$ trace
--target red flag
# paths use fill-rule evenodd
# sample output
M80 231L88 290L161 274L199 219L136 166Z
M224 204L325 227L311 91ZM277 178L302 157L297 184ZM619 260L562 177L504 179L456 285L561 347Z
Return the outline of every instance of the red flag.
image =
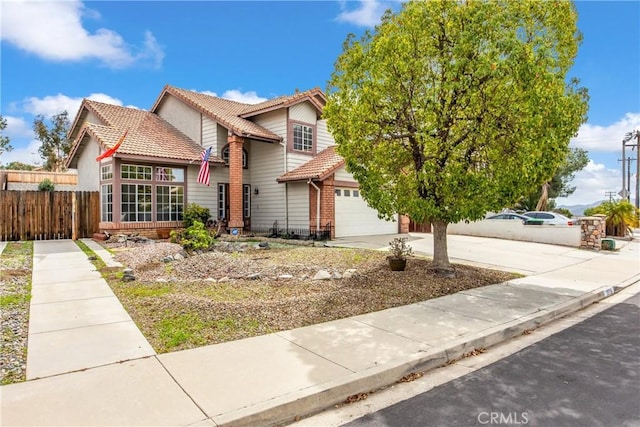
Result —
M106 151L97 157L96 156L96 161L99 161L105 158L110 157L114 154L123 142L128 132L128 130L125 131L125 132L116 144L110 149Z

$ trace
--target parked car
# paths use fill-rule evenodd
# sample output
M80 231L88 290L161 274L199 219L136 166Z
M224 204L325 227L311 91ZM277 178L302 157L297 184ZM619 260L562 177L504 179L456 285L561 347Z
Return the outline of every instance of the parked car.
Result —
M523 214L528 217L543 220L543 224L556 225L560 225L571 226L577 223L563 215L553 212L547 211L530 211Z
M524 224L528 225L535 224L541 224L542 222L541 220L537 220L533 218L523 215L515 213L509 212L505 212L507 213L502 213L493 215L486 218L488 220L521 220Z

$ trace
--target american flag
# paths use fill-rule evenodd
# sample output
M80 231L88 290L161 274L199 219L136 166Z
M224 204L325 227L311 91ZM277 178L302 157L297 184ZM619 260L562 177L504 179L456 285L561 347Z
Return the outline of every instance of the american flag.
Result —
M206 148L201 154L201 159L202 161L197 180L197 182L209 186L210 184L209 165L208 160L211 154L211 147Z

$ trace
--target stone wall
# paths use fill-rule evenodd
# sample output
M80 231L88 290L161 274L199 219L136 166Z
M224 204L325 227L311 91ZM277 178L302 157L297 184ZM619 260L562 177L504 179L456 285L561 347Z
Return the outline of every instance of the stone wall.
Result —
M601 248L602 239L606 236L606 217L597 215L599 216L584 217L580 219L581 236L580 249L600 250Z

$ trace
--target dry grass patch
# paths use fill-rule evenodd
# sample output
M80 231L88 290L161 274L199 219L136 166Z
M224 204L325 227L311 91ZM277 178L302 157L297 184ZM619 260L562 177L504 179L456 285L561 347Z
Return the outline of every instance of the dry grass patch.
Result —
M405 272L389 271L385 252L360 249L314 247L287 247L264 250L250 249L236 253L209 252L169 263L161 262L162 257L180 252L180 246L158 242L117 251L115 257L126 266L133 269L137 280L132 282L122 282L112 269L106 276L116 294L157 352L167 352L227 341L305 326L427 300L465 290L514 279L514 274L457 264L455 278L438 277L426 272L431 260L419 257L410 258ZM356 277L318 281L312 279L319 269L342 274L348 269L357 269ZM247 279L251 275L258 278Z

